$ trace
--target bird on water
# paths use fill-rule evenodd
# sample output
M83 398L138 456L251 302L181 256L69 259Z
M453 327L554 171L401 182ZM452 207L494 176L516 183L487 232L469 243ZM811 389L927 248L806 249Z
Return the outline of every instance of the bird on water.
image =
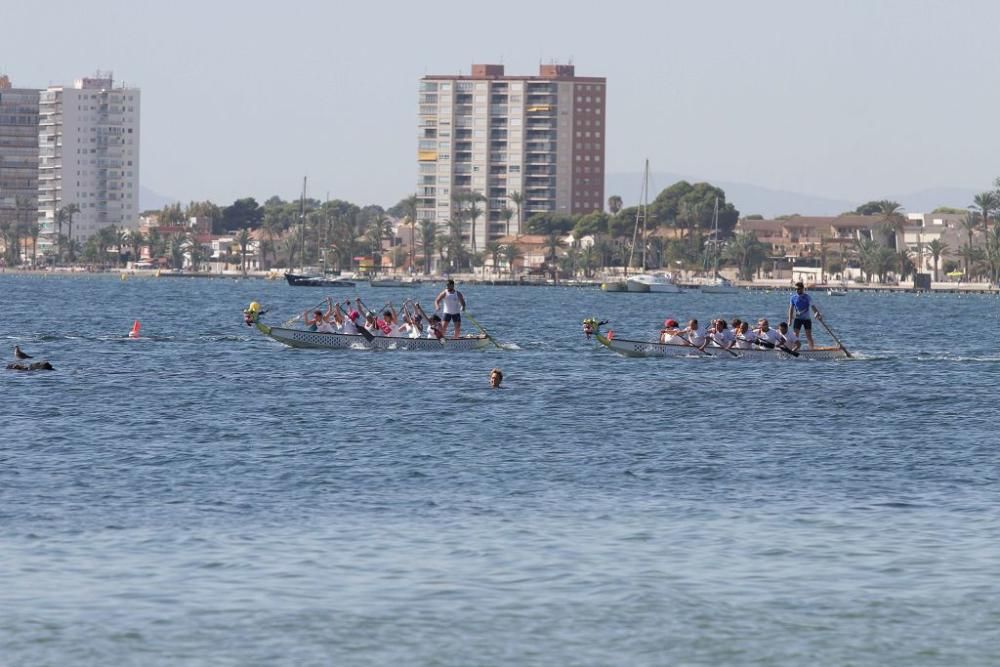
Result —
M24 352L20 349L19 345L15 345L14 349L14 353L15 359L20 360L30 359L34 357Z

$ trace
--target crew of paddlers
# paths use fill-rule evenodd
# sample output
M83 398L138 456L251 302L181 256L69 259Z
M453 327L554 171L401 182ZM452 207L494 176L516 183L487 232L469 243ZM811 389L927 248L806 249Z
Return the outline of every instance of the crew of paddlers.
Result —
M304 312L301 318L310 331L325 333L360 334L362 329L373 336L443 339L447 336L450 323L453 327L453 338L461 338L461 315L466 306L464 295L455 288L454 281L449 280L445 289L434 299L434 313L429 315L417 301L408 299L397 309L389 302L380 312L366 308L360 298L356 298L353 304L349 301L335 303L328 297L326 301L326 311L319 309Z

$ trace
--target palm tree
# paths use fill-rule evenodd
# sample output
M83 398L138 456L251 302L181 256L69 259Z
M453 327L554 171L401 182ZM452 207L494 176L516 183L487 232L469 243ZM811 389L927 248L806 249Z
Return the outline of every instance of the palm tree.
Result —
M518 222L517 236L519 237L523 229L523 210L524 196L522 192L518 191L514 191L508 195L509 200L515 205Z
M70 241L74 241L73 230L73 216L81 211L75 203L63 207L59 210L63 213L63 217L68 227L68 232L67 237ZM75 253L70 252L70 261L75 261ZM60 223L60 230L61 228L61 221Z
M133 262L141 261L141 250L146 241L146 239L142 232L138 230L131 230L128 236L128 240L132 256L131 258Z
M966 231L968 238L968 248L971 249L974 244L974 235L978 226L978 222L976 214L970 210L961 223L961 227ZM965 269L966 275L970 275L970 262L967 254L964 259L966 264Z
M757 238L754 234L742 232L736 234L726 245L724 253L726 258L737 264L740 280L751 280L766 258L766 247Z
M616 215L623 207L623 202L622 198L618 195L611 195L608 199L608 207L609 211L612 215Z
M184 246L190 259L191 270L197 273L200 269L200 264L204 255L202 247L197 237L196 233L192 231L185 237Z
M419 199L415 193L406 198L403 202L403 207L409 221L410 235L409 266L411 274L414 272L415 253L416 239L415 239Z
M948 245L939 239L935 239L928 243L928 251L932 256L934 272L934 281L938 283L938 278L939 262L942 256L948 252Z
M487 254L490 256L492 263L492 271L494 275L498 275L499 263L499 259L502 252L502 248L501 244L495 241L492 241L487 244L486 249Z
M894 236L894 249L898 254L904 244L904 231L905 219L901 212L901 205L895 201L887 200L882 200L878 202L879 210L883 223L888 227L892 229Z
M508 273L511 278L513 278L516 260L522 257L522 252L516 243L508 243L503 246L503 256L508 268Z
M265 214L261 222L260 228L267 239L268 243L266 248L270 249L272 261L276 263L276 246L274 242L275 239L283 228L279 211L272 208L265 211ZM261 260L268 269L270 265L267 261L266 253L262 252Z
M177 233L170 236L169 241L169 252L172 268L179 270L183 269L184 259L184 243L185 239L182 234Z
M434 222L430 220L425 220L420 222L421 247L424 257L424 273L428 276L431 272L436 231L436 226Z
M37 251L37 245L40 232L40 225L36 222L31 222L28 226L28 232L32 240L32 257L31 261L32 267L36 267Z
M557 232L550 232L546 238L546 249L545 262L549 264L553 276L553 280L558 284L558 266L557 262L559 249L565 246L565 242L561 238Z
M514 214L514 212L511 208L507 207L502 210L501 215L505 222L505 236L510 236L510 222Z
M989 227L989 223L990 213L1000 208L1000 199L995 191L989 191L978 194L974 198L973 205L981 210L984 231L988 231Z
M246 258L248 253L248 249L252 239L249 229L244 228L239 231L234 240L239 244L241 260L241 271L245 277L247 274L247 265Z

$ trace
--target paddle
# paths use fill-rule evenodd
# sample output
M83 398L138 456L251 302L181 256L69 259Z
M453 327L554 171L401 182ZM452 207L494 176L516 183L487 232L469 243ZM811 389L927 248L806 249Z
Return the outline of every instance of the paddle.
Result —
M675 335L674 337L680 339L684 345L686 345L695 349L706 356L715 356L708 352L703 349L696 346L681 335ZM669 344L668 342L664 344Z
M358 325L354 318L350 320L354 323L359 334L364 337L367 342L372 342L375 336L362 325ZM345 305L347 309L344 316L349 318L349 313L351 312L352 308L349 300L345 300Z
M304 312L308 312L317 310L321 306L329 301L330 297L328 296L318 303ZM302 313L284 322L282 326L284 327L288 327L296 321L302 318Z
M852 358L853 356L846 348L839 339L825 322L825 320L817 313L818 317L817 318L825 329L831 336L848 358Z
M468 311L465 312L466 316L472 323L478 327L483 334L487 337L490 342L494 344L497 348L502 350L503 348L479 323Z
M768 341L762 340L758 338L753 341L756 344L764 347L768 349L777 349L796 357L800 356L799 352L786 347L780 344L777 345Z

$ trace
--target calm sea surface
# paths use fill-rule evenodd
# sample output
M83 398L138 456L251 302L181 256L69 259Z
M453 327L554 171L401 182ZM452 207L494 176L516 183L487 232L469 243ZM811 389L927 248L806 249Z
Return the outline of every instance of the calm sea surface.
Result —
M260 281L1 276L0 348L9 362L14 343L58 368L47 374L0 373L0 665L1000 665L1000 299L984 296L853 295L815 300L858 361L757 364L700 359L625 359L584 340L579 322L590 315L609 318L618 336L651 337L665 317L783 317L788 293L633 295L572 288L467 288L470 312L510 349L462 354L293 350L266 339L242 323L241 310L253 299L274 307L267 319L277 323L318 302L327 292ZM402 290L357 288L370 306L414 295L429 304L440 284ZM488 371L498 365L507 374L502 391L488 389ZM142 320L142 340L125 339L134 318Z

